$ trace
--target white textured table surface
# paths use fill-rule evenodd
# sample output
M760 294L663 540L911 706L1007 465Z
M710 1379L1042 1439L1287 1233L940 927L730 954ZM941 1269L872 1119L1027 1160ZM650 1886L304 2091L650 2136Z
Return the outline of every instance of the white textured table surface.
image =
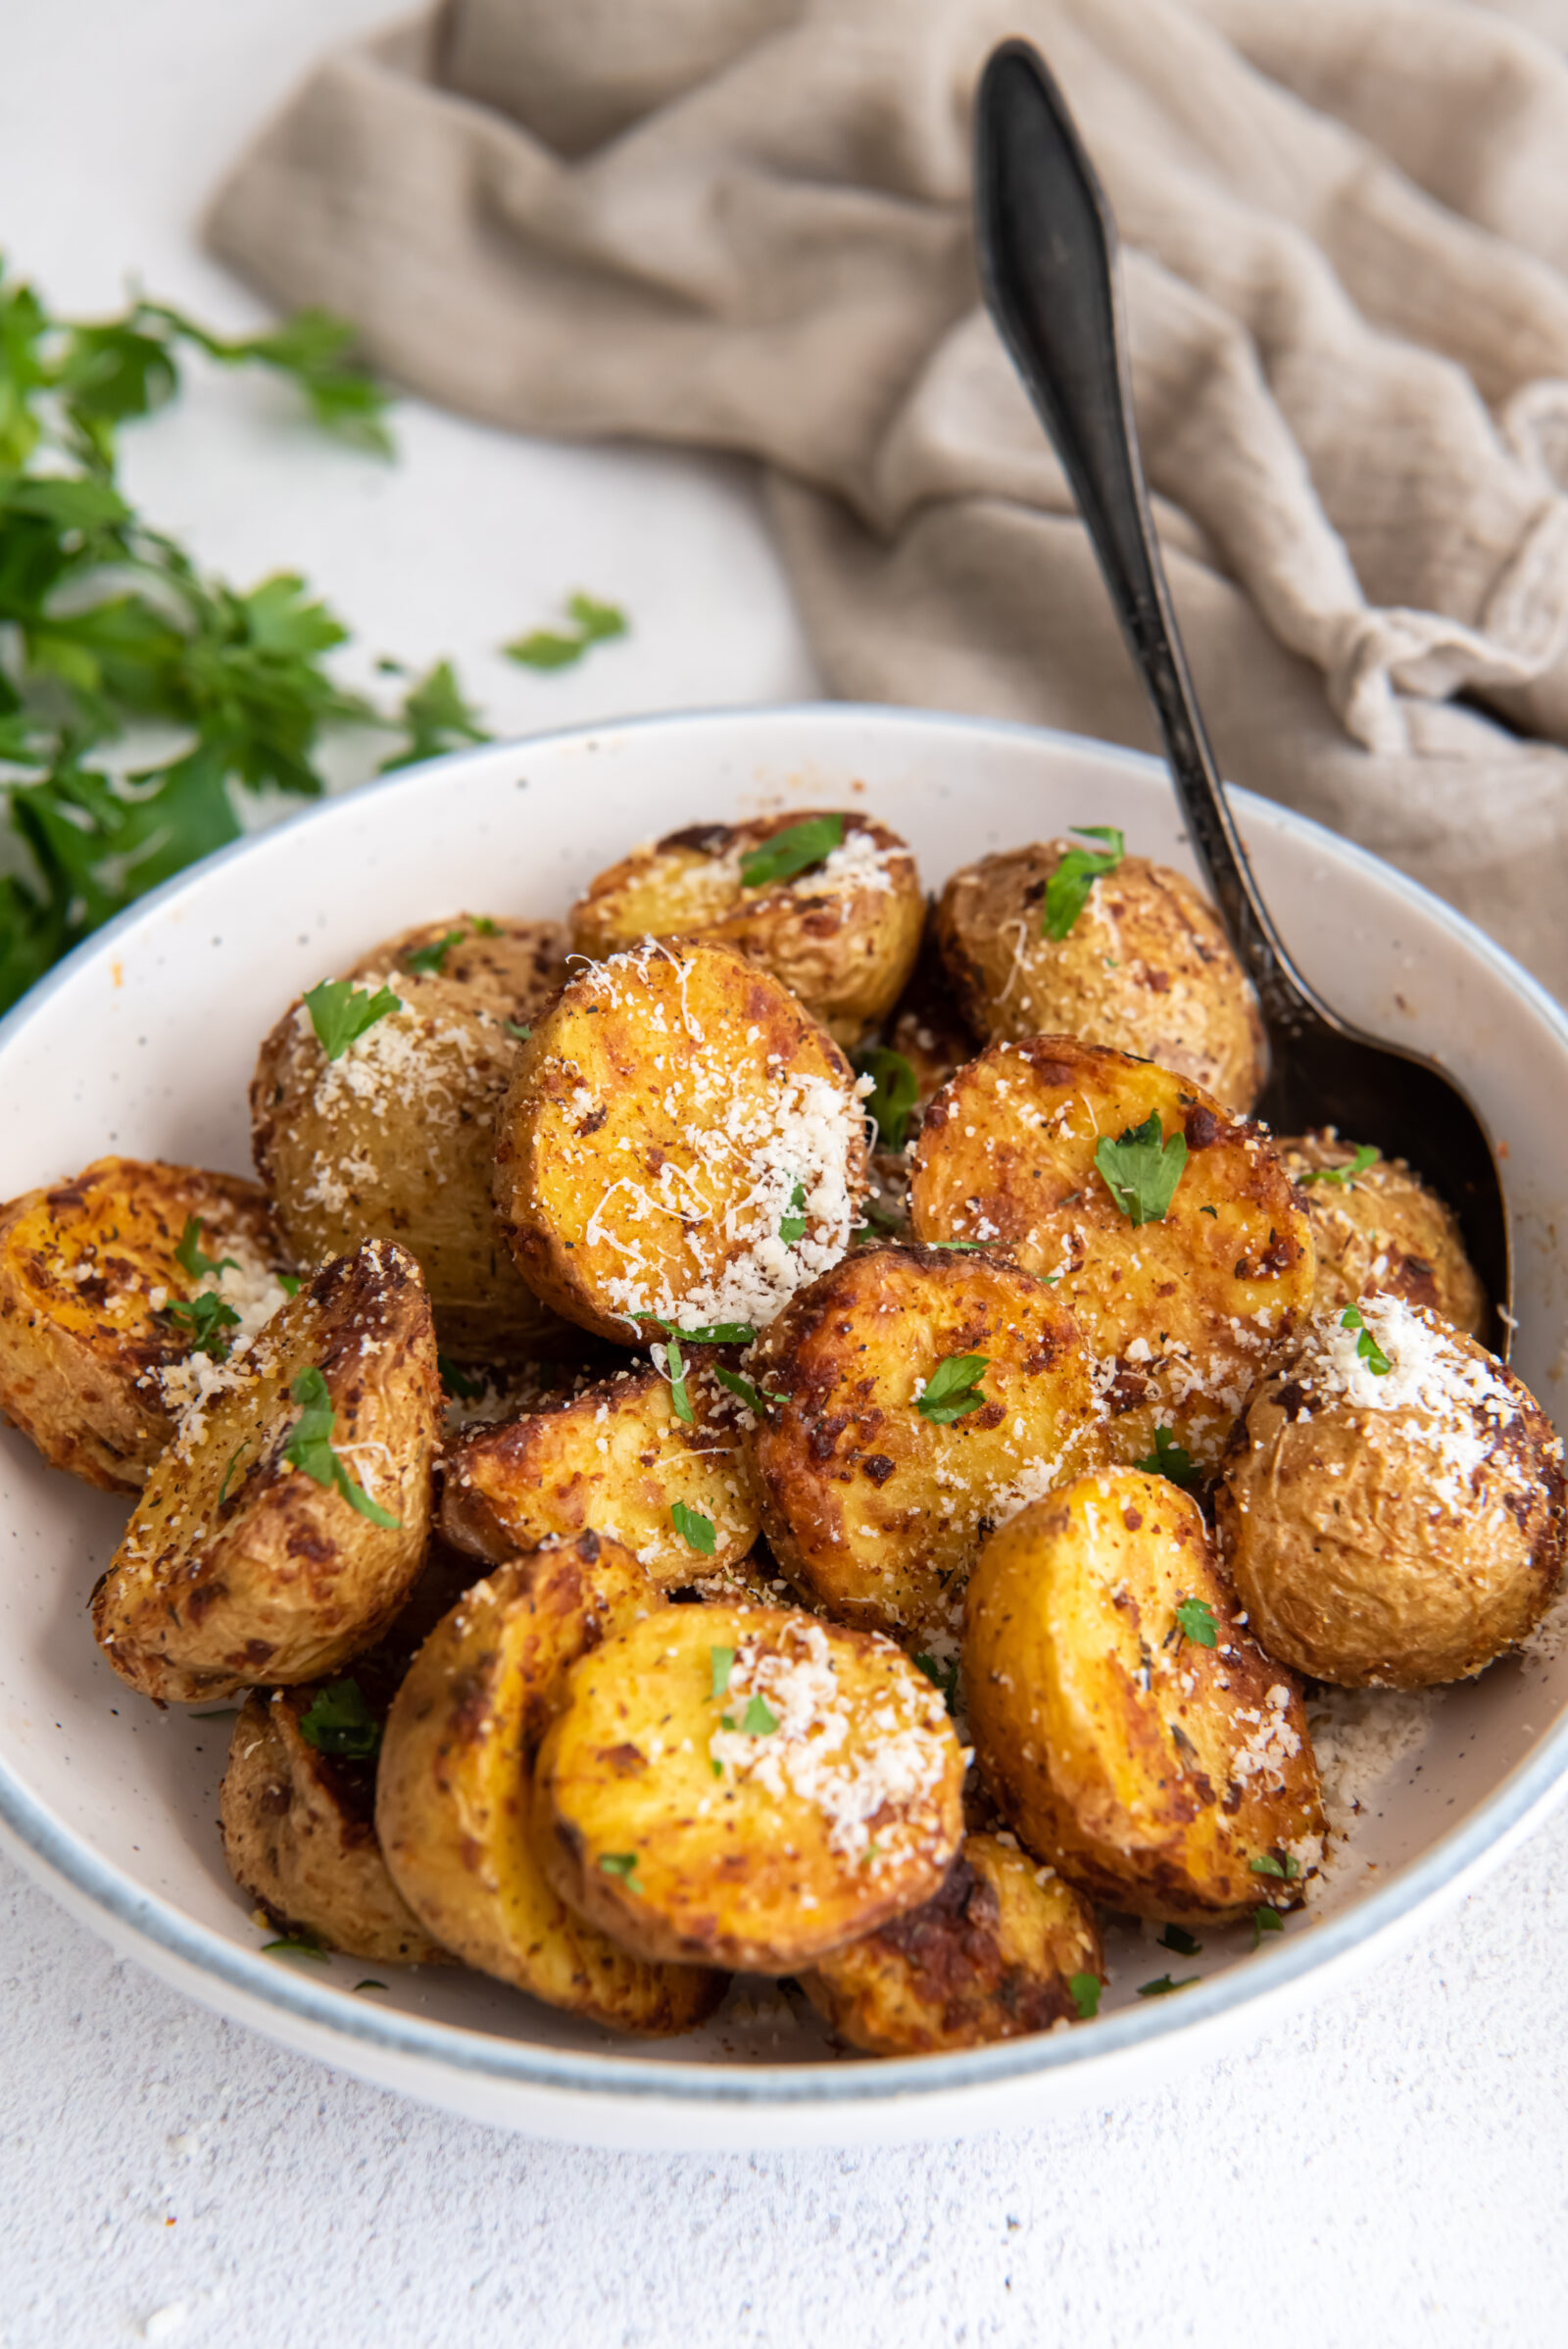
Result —
M1240 2057L1138 2105L1030 2133L907 2151L671 2161L536 2146L408 2105L278 2052L122 1965L0 1861L0 2349L74 2349L139 2339L269 2349L445 2349L479 2341L568 2349L823 2349L840 2341L1040 2344L1561 2343L1568 2331L1568 1821L1560 1813L1495 1879L1407 1949ZM368 653L456 657L498 730L516 731L657 706L802 697L813 680L744 471L680 458L514 442L405 404L394 470L321 449L264 387L200 382L177 414L134 437L125 470L147 508L241 583L278 567L304 567L352 622ZM236 328L258 314L196 249L196 209L236 141L323 42L384 16L387 0L38 0L7 9L0 95L0 244L64 308L111 307L128 277ZM626 604L636 632L564 675L536 679L494 657L501 639L541 621L579 584Z

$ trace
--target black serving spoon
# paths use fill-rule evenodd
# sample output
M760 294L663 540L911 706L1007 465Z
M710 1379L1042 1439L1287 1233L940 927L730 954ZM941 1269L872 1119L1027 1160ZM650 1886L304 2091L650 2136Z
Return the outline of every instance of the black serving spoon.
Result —
M1236 952L1257 989L1268 1038L1270 1072L1257 1113L1283 1135L1333 1125L1348 1140L1374 1142L1387 1157L1403 1157L1455 1206L1466 1247L1493 1307L1488 1345L1506 1359L1511 1335L1512 1277L1506 1205L1491 1136L1465 1093L1434 1060L1364 1034L1336 1015L1297 971L1263 904L1219 780L1178 634L1148 500L1134 424L1113 217L1055 83L1031 44L1011 38L991 54L978 88L975 132L975 207L979 268L988 308L1072 485L1123 631L1152 702L1188 832Z

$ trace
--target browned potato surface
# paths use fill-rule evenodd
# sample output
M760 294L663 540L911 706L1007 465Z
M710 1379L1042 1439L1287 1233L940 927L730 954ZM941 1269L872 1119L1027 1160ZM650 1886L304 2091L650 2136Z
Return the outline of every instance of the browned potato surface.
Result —
M835 1616L905 1634L952 1632L958 1619L965 1578L988 1527L1102 1454L1084 1449L1093 1426L1089 1362L1077 1326L1057 1293L997 1255L888 1246L854 1254L794 1300L747 1361L747 1374L770 1403L751 1442L768 1541L785 1571ZM979 1405L945 1423L917 1407L944 1361L983 1355Z
M1251 1389L1310 1304L1314 1258L1307 1220L1279 1158L1262 1134L1172 1071L1064 1036L995 1045L949 1083L927 1113L917 1150L910 1199L915 1231L925 1241L965 1239L999 1245L1034 1273L1060 1282L1055 1294L1080 1321L1092 1356L1109 1456L1133 1464L1154 1453L1161 1427L1203 1472L1213 1469ZM1182 1136L1187 1157L1164 1217L1135 1225L1104 1179L1101 1145L1122 1143L1152 1116L1160 1122L1160 1151Z
M1315 1316L1297 1353L1267 1382L1237 1432L1215 1499L1222 1550L1257 1636L1271 1653L1319 1679L1347 1686L1422 1687L1471 1676L1530 1632L1561 1585L1564 1557L1564 1484L1560 1444L1529 1391L1476 1343L1396 1297L1362 1297L1359 1331L1336 1311Z
M1331 1132L1276 1141L1275 1147L1305 1200L1315 1248L1314 1310L1345 1307L1366 1294L1394 1293L1413 1306L1425 1306L1456 1328L1480 1338L1487 1322L1487 1301L1482 1285L1466 1255L1454 1213L1404 1163L1379 1158L1351 1173L1360 1152Z
M597 877L571 913L572 945L599 959L647 938L698 937L734 946L782 981L840 1044L852 1045L894 1004L914 961L925 908L913 858L903 842L880 822L852 811L842 814L843 840L824 859L793 877L750 888L741 880L742 859L790 827L819 818L823 810L767 816L740 826L696 824L636 852Z
M1034 2033L1079 2018L1071 1985L1075 1976L1103 1980L1103 1957L1092 1911L1060 1877L1042 1869L1006 1838L972 1833L933 1899L830 1957L802 1977L802 1987L844 2041L872 2055L905 2056L974 2046Z
M250 1338L284 1296L274 1276L291 1262L266 1197L248 1180L195 1168L111 1156L96 1161L71 1182L26 1193L0 1210L0 1411L28 1435L49 1463L110 1490L136 1491L173 1432L174 1410L196 1375L182 1370L198 1331L170 1308L215 1293L232 1317L210 1338L215 1356ZM192 1218L201 1225L197 1247L211 1261L233 1260L219 1276L192 1274L175 1257Z
M726 1324L764 1325L794 1293L845 1252L865 1183L865 1139L857 1084L843 1055L785 987L731 947L694 944L632 951L588 968L564 991L522 1047L497 1133L496 1205L524 1281L567 1318L623 1344L658 1337L664 1322L688 1329Z
M672 1607L625 1627L571 1668L566 1701L539 1751L536 1797L545 1865L564 1898L628 1947L652 1957L704 1961L758 1973L790 1974L932 1896L959 1846L963 1759L940 1694L891 1642L786 1610L718 1605Z
M653 1585L629 1552L590 1532L499 1568L472 1588L429 1637L394 1700L382 1747L375 1816L387 1863L399 1889L429 1932L472 1965L546 2001L617 2029L653 2035L694 2029L722 1997L724 1978L698 1967L652 1965L628 1953L564 1905L541 1871L530 1825L530 1783L539 1740L564 1695L568 1667L617 1628L650 1613L661 1624L687 1611L662 1608Z
M989 1540L969 1583L963 1679L977 1760L1001 1807L1029 1850L1104 1905L1173 1922L1237 1917L1260 1905L1294 1907L1321 1854L1325 1825L1300 1692L1290 1672L1270 1661L1240 1623L1197 1503L1163 1479L1129 1470L1088 1475L1014 1518Z
M1182 874L1137 856L1124 856L1114 871L1094 880L1087 901L1064 939L1042 934L1048 888L1065 855L1102 844L1061 839L983 858L951 877L939 902L935 932L968 1020L989 1042L1062 1033L1146 1057L1188 1077L1242 1115L1251 1109L1266 1071L1264 1036L1253 991L1235 959L1213 908Z
M434 976L464 993L476 1009L504 1022L526 1025L566 978L567 934L562 924L459 913L446 920L421 924L379 944L344 974L357 982L387 977Z
M440 1403L430 1307L414 1258L391 1244L372 1242L323 1268L275 1315L248 1354L227 1367L151 1471L123 1539L92 1597L93 1629L113 1667L130 1685L159 1700L205 1701L262 1681L281 1686L327 1676L385 1631L416 1581L426 1548ZM287 1457L311 1433L311 1405L292 1389L310 1372L318 1372L332 1415L308 1451L315 1472ZM391 1522L373 1522L367 1505Z

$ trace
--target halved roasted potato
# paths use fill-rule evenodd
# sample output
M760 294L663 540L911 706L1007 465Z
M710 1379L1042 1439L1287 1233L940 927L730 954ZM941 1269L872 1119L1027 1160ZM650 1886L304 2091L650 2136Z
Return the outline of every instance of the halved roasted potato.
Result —
M1264 1037L1255 995L1233 954L1215 910L1184 875L1140 856L1123 855L1110 872L1087 880L1087 895L1072 891L1065 859L1098 854L1094 843L1059 839L986 857L951 876L938 904L935 928L940 949L970 1023L990 1042L1062 1033L1146 1057L1190 1078L1241 1115L1251 1110L1267 1069Z
M951 1081L925 1114L910 1192L914 1229L923 1242L966 1240L1000 1247L1056 1288L1083 1327L1105 1418L1105 1455L1132 1464L1178 1446L1200 1474L1213 1469L1252 1388L1310 1305L1315 1258L1306 1217L1279 1157L1264 1135L1180 1075L1111 1050L1054 1035L993 1046Z
M1084 2011L1073 1985L1104 1981L1103 1954L1092 1910L1062 1878L1024 1855L1010 1835L969 1834L940 1889L931 1900L824 1960L801 1977L802 1988L843 2040L873 2055L904 2056L976 2046L1049 2030L1060 2021L1076 2022Z
M692 825L635 853L598 876L570 914L574 948L599 959L647 938L697 938L733 945L787 986L839 1043L852 1045L894 1004L914 961L924 917L924 904L913 857L904 843L881 823L856 811L766 816L742 825ZM776 877L748 885L749 860L764 855L789 867ZM787 851L798 843L797 855L816 845L818 854L804 867L791 861Z
M51 1464L110 1490L136 1491L173 1432L175 1411L198 1388L202 1368L243 1348L285 1297L276 1277L292 1260L264 1193L242 1178L179 1165L111 1156L96 1160L73 1181L23 1195L0 1210L0 1411L27 1435Z
M631 1954L563 1904L541 1871L530 1825L532 1773L539 1740L563 1698L569 1665L619 1628L646 1616L662 1625L686 1611L662 1606L656 1590L629 1551L589 1532L498 1568L470 1590L425 1642L393 1701L381 1751L375 1821L392 1879L427 1931L472 1965L548 2002L627 2031L665 2035L692 2029L713 2010L723 1993L724 1977L698 1967L651 1964Z
M435 977L465 995L475 1009L505 1023L525 1026L566 978L567 934L563 924L460 913L446 920L422 924L387 939L366 954L344 975L353 981L380 983L390 975L394 983L406 977Z
M670 1608L623 1628L572 1667L564 1704L538 1752L536 1798L543 1863L564 1899L626 1946L647 1955L787 1975L932 1896L959 1846L964 1760L939 1692L891 1642L788 1610L718 1604Z
M1314 1311L1347 1306L1367 1294L1396 1294L1410 1305L1427 1307L1457 1329L1480 1338L1489 1318L1485 1291L1467 1256L1453 1211L1400 1160L1390 1161L1342 1141L1332 1131L1277 1141L1275 1146L1305 1202L1315 1248Z
M664 1326L764 1325L792 1294L845 1252L865 1180L865 1141L858 1085L842 1053L785 987L732 947L701 944L651 945L590 967L562 992L523 1046L498 1129L495 1201L524 1281L565 1317L625 1345L657 1337Z
M419 1572L429 1528L440 1399L429 1303L414 1257L390 1243L372 1242L321 1268L272 1318L244 1358L224 1367L205 1401L192 1406L151 1472L110 1567L92 1594L93 1629L112 1666L128 1684L158 1700L203 1701L260 1682L282 1685L319 1678L375 1641L399 1610Z
M1164 1479L1126 1469L1086 1476L1015 1517L989 1540L970 1579L963 1659L968 1719L980 1766L1000 1806L1028 1850L1106 1906L1178 1922L1236 1918L1258 1906L1294 1907L1321 1857L1325 1823L1300 1691L1292 1674L1265 1655L1242 1625L1197 1503Z
M958 1620L967 1572L990 1526L1098 1458L1089 1360L1077 1325L1054 1291L1000 1256L889 1245L850 1256L794 1300L746 1361L766 1411L750 1440L768 1541L785 1571L834 1615L904 1635L951 1632Z

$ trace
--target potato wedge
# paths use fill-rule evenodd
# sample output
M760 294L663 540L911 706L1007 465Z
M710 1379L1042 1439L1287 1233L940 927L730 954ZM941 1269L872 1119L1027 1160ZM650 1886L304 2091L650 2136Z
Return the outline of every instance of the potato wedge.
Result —
M700 943L628 952L586 970L563 992L522 1048L497 1134L496 1203L523 1280L567 1319L626 1345L658 1337L662 1326L764 1325L792 1294L845 1252L865 1182L865 1139L857 1082L838 1049L779 982L732 948Z
M891 1642L787 1610L719 1605L673 1607L627 1626L571 1668L565 1702L539 1749L535 1808L545 1868L564 1900L627 1947L648 1956L787 1975L932 1896L960 1843L963 1758L939 1692Z
M109 1490L136 1491L173 1433L175 1410L201 1364L185 1369L194 1342L205 1335L213 1359L245 1346L284 1297L275 1276L292 1261L266 1196L248 1180L196 1168L112 1156L97 1160L71 1182L26 1193L0 1210L0 1411L29 1437L49 1463ZM213 1330L204 1333L188 1306L209 1294L220 1301ZM222 1272L204 1275L189 1264L226 1260ZM178 1254L192 1220L199 1228L182 1263Z
M1028 1849L1092 1897L1115 1909L1184 1923L1237 1918L1259 1906L1294 1907L1321 1857L1325 1821L1299 1687L1242 1628L1197 1503L1164 1479L1125 1469L1089 1475L1015 1517L989 1540L970 1579L963 1659L968 1719L980 1767L1002 1810Z
M499 1568L472 1588L424 1644L391 1706L379 1765L376 1822L392 1879L427 1930L468 1963L550 2003L625 2031L666 2035L692 2029L716 2007L725 1987L723 1977L698 1967L654 1965L630 1954L562 1904L541 1870L530 1828L530 1783L538 1741L564 1694L569 1665L612 1632L652 1610L665 1618L653 1586L630 1553L590 1532Z
M924 917L924 902L913 858L900 838L876 820L849 810L838 816L843 839L808 869L752 888L742 880L742 861L788 829L834 820L819 811L780 813L738 826L696 824L636 852L596 878L570 914L575 950L599 959L647 938L697 938L732 945L780 979L840 1044L853 1045L893 1006L914 961Z
M401 1607L419 1572L428 1535L440 1401L429 1301L413 1256L389 1243L372 1242L325 1266L274 1316L247 1355L218 1373L206 1400L188 1409L173 1442L152 1469L119 1548L91 1601L94 1632L113 1667L128 1684L160 1701L207 1700L260 1682L282 1685L320 1678L377 1639Z
M432 975L466 996L474 1008L496 1019L525 1026L566 979L567 934L563 924L546 921L525 921L462 912L446 920L421 924L380 943L343 974L355 982Z
M834 1616L906 1636L952 1633L959 1620L965 1578L989 1527L1099 1457L1088 1356L1077 1327L1055 1292L999 1256L886 1246L858 1252L798 1297L747 1358L747 1373L769 1404L751 1441L768 1541L783 1569ZM941 1364L983 1356L978 1404L948 1417L938 1399L920 1408Z
M1052 1278L1084 1330L1105 1421L1105 1455L1134 1465L1167 1443L1186 1449L1200 1474L1213 1470L1250 1391L1310 1305L1315 1258L1307 1219L1279 1158L1264 1136L1180 1075L1109 1050L1054 1036L992 1046L945 1088L926 1115L916 1151L910 1209L920 1239L994 1242L1038 1275ZM1134 1149L1145 1181L1186 1156L1163 1215L1135 1224L1102 1171L1119 1140ZM1152 1117L1160 1135L1150 1148L1130 1141Z
M1075 1978L1104 1979L1102 1948L1091 1909L1061 1878L1022 1854L1012 1838L970 1833L943 1884L931 1900L824 1960L801 1977L801 1986L842 2040L868 2053L887 2056L916 2055L986 2044L1049 2030L1061 2021L1076 2022L1081 2011L1072 1986Z
M1330 1132L1278 1140L1275 1146L1306 1204L1315 1249L1314 1312L1347 1306L1367 1294L1393 1294L1416 1307L1426 1307L1457 1329L1479 1339L1489 1319L1485 1291L1469 1260L1452 1210L1400 1160L1359 1163L1362 1153Z

